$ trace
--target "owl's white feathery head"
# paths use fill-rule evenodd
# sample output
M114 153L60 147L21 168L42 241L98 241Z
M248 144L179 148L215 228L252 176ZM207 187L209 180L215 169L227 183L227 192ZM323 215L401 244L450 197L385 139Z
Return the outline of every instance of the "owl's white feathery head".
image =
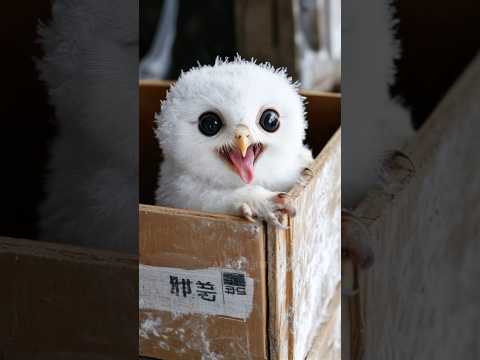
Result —
M157 127L156 133L166 161L170 161L174 167L202 180L233 187L248 183L264 185L273 182L272 174L280 172L298 159L298 154L303 148L303 142L307 125L304 115L303 97L298 94L298 84L293 82L284 69L276 69L267 63L260 64L237 57L232 61L217 59L214 65L199 66L181 74L177 82L171 87L156 119ZM275 113L278 115L278 129L267 131L261 123L268 122L274 124ZM201 123L211 125L213 120L217 127L207 126L209 133L202 129ZM209 119L205 120L205 114L213 114Z

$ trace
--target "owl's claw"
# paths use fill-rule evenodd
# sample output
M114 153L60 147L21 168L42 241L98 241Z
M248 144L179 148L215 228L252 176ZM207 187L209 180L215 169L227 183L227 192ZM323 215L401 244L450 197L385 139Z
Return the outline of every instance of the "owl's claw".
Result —
M275 196L273 200L277 207L276 210L277 211L281 213L289 215L293 218L296 214L296 210L295 207L291 204L290 197L287 193L283 192L280 192Z
M248 204L245 203L241 205L241 213L242 217L243 217L250 222L255 222L254 216L252 210Z
M280 229L286 229L289 227L281 223L281 217L285 214L294 217L296 212L295 209L292 205L288 194L283 192L275 194L274 196L258 202L244 203L240 206L240 213L243 218L251 222L254 222L258 219L262 219Z
M279 219L284 214L294 217L296 213L296 210L291 203L290 196L284 192L280 192L275 195L272 200L275 205L274 211L269 214L268 222L274 225L278 228L285 230L289 228L288 226L281 223Z
M346 210L342 210L341 226L342 234L342 252L345 256L350 258L362 268L369 268L374 262L374 253L368 242L371 235L366 226L352 213Z

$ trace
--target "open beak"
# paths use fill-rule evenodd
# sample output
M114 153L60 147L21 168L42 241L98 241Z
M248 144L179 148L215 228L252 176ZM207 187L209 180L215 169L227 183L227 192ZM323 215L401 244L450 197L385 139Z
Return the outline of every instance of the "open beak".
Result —
M236 129L235 134L235 143L238 148L240 151L243 158L245 158L248 149L251 144L250 139L249 141L250 132L248 128L244 126L241 126Z
M252 183L254 176L254 164L262 152L264 147L261 143L252 143L250 131L245 125L240 125L235 129L233 142L232 146L229 145L221 147L218 151L219 155L231 165L233 169L240 177L244 182L248 184Z

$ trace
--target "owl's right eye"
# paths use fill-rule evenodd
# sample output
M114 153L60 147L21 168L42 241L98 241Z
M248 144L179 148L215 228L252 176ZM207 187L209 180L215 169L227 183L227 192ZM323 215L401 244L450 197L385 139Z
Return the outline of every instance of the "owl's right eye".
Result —
M206 112L200 116L199 121L199 128L200 132L206 136L210 137L215 135L219 132L223 125L223 123L219 115L213 112Z

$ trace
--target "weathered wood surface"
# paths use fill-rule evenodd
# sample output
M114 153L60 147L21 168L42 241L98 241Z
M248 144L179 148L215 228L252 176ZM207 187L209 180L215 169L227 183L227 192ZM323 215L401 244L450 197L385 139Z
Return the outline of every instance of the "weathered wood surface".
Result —
M269 315L270 353L271 359L315 359L319 352L330 359L340 358L340 299L332 302L337 305L331 306L332 299L340 295L336 293L340 285L340 236L341 134L339 130L315 160L312 168L290 192L293 201L298 212L295 218L286 217L286 222L289 226L289 230L280 230L268 225L268 263L270 311Z
M2 288L0 299L0 356L1 360L26 359L67 359L77 360L132 359L137 355L138 347L136 332L138 321L138 265L136 257L109 252L34 241L0 237L0 281Z
M479 359L480 350L478 325L480 321L478 308L480 268L478 258L480 251L480 164L478 158L480 143L480 60L478 56L452 88L419 132L413 142L404 151L414 164L416 172L406 188L392 198L380 193L374 194L358 207L356 213L367 221L371 219L372 246L376 257L375 266L360 275L361 309L365 322L363 359Z
M320 330L316 335L311 349L306 356L306 360L340 360L341 358L339 341L341 341L340 337L341 315L341 285L339 284L334 295L330 301L328 306L327 313L330 317L324 324ZM332 341L332 333L334 337L335 345Z
M311 169L311 173L305 176L300 183L289 192L298 211L296 217L288 219L289 227L285 235L287 263L284 277L286 291L288 314L288 359L305 359L311 351L317 336L332 317L336 317L336 325L327 333L328 339L321 339L328 346L329 352L333 358L340 356L340 318L337 313L340 309L340 302L330 313L329 306L340 284L341 246L340 218L341 204L341 133L339 129L316 159ZM282 242L281 237L274 242ZM281 269L276 269L277 276Z
M289 307L291 303L291 297L292 293L291 286L291 277L287 276L288 269L289 243L289 238L286 231L277 229L272 227L268 227L267 241L268 249L267 259L268 263L268 288L269 314L268 325L269 347L271 360L280 360L289 359L289 349L291 345L291 338L289 314ZM289 223L287 218L286 223Z
M246 272L247 276L254 279L253 307L250 316L245 320L228 317L198 313L180 314L145 308L140 308L140 351L141 355L164 359L177 359L186 360L216 357L235 360L252 359L265 359L267 355L267 319L265 243L265 235L262 223L253 224L236 217L184 210L142 205L140 209L140 263L145 265L193 270L213 268L227 268Z

